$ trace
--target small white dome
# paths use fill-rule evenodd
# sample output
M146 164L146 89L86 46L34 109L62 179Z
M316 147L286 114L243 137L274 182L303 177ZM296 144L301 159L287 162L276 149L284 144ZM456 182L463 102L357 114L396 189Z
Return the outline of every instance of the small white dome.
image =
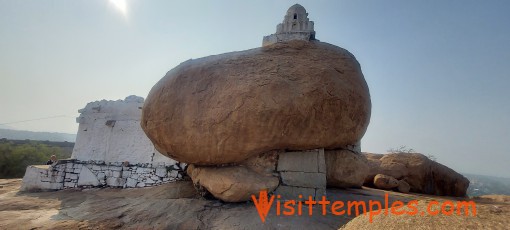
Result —
M287 14L289 15L296 14L306 14L306 9L302 6L300 4L296 4L292 6L287 10Z

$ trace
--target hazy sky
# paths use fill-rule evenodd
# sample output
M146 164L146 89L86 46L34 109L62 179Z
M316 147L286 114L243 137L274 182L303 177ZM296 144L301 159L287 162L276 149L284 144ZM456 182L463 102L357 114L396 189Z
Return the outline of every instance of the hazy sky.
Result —
M185 60L221 53L248 49L260 46L264 35L273 34L288 8L296 2L304 6L315 23L316 37L320 40L346 48L357 57L369 86L373 105L371 122L362 143L362 151L383 152L392 147L406 145L424 153L435 155L440 162L458 171L463 172L510 177L510 1L504 0L481 1L477 0L395 1L366 0L360 1L286 1L282 0L252 1L218 1L68 0L0 0L0 123L16 129L77 133L77 110L83 108L88 102L102 99L117 100L133 94L146 97L151 87L169 70ZM55 118L19 123L14 122L49 117L60 116Z

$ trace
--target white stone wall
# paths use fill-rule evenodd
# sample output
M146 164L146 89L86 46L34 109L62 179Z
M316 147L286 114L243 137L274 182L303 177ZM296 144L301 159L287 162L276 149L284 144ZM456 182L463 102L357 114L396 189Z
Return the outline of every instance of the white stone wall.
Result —
M163 155L158 152L140 127L141 113L144 99L136 96L128 96L125 100L109 101L105 100L88 103L84 109L78 110L81 114L77 119L79 126L78 134L71 158L67 160L61 160L53 166L28 166L23 180L22 191L43 190L56 190L69 188L100 187L119 187L128 188L153 186L178 180L182 178L185 165Z
M43 165L41 166L28 166L23 181L20 191L55 190L74 188L107 187L136 188L134 187L148 187L158 185L175 181L183 178L185 164L181 163L176 163L172 164L166 163L158 163L157 165L147 164L124 165L120 164L105 164L104 162L88 161L72 160L60 160L57 164L50 166Z
M283 42L293 40L302 40L306 41L315 40L311 38L314 36L314 33L308 32L286 32L288 33L273 34L266 36L264 36L263 41L263 45L261 46L265 46L280 42Z
M45 165L40 165L38 166L28 166L24 175L20 189L20 191L28 191L51 190L56 190L63 189L64 171L53 170L51 166Z
M159 164L157 163L172 164L177 162L160 154L156 149L140 127L141 112L144 100L143 98L135 96L129 96L125 100L109 101L105 100L88 103L84 109L78 110L81 114L77 119L79 126L76 143L71 158L83 161L101 161L107 163L121 163L127 161L134 164L142 163Z

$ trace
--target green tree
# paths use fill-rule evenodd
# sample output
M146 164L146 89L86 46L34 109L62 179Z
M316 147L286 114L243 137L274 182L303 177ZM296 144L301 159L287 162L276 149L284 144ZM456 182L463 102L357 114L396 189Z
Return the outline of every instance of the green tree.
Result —
M27 166L32 165L38 165L45 164L48 159L53 155L56 155L58 159L69 158L71 153L69 152L65 152L59 147L43 144L33 141L28 141L27 143L19 144L15 144L12 142L4 142L0 143L0 178L18 178L23 177Z

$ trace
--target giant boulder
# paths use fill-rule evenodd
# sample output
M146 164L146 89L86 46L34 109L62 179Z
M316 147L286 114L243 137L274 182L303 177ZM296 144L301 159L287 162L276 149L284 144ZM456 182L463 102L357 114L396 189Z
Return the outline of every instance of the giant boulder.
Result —
M418 153L401 153L379 154L365 153L371 171L365 180L365 185L369 186L373 186L372 182L377 174L384 174L395 178L399 180L403 180L409 184L411 192L444 196L465 196L469 185L469 180L462 175L447 167L437 162L431 160L422 154Z
M218 165L228 163L238 163L252 156L277 149L300 150L321 148L334 149L358 142L365 133L370 119L371 105L369 90L364 78L359 64L353 55L346 50L333 45L316 41L290 41L244 51L223 54L185 61L167 73L151 90L144 105L141 124L142 128L161 153L179 161L201 165Z

